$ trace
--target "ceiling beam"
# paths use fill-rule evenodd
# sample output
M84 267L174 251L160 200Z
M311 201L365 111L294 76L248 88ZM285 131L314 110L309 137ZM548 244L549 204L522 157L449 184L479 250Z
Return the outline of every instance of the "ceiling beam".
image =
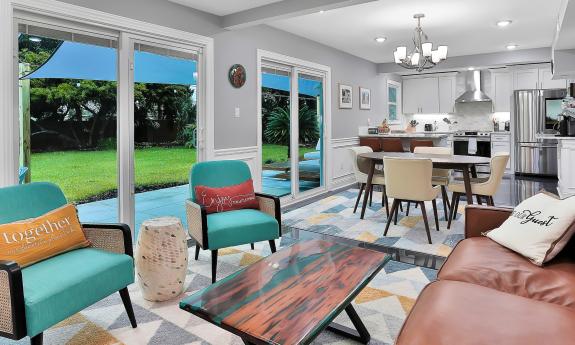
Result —
M226 29L230 30L243 28L266 23L271 21L299 16L314 13L321 10L325 11L340 8L371 2L378 0L284 0L255 8L230 14L222 17L222 26Z

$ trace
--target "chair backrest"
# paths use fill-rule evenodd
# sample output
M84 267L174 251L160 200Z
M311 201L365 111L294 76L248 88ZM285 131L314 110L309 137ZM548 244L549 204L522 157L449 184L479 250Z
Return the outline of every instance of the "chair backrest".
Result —
M432 174L433 163L431 159L417 159L395 158L384 157L384 171L386 187L386 192L389 197L407 200L420 201L429 200L433 199Z
M38 217L48 212L67 204L67 201L61 189L55 184L44 182L36 182L34 183L24 184L0 188L0 224L4 224L26 219Z
M215 188L230 186L239 184L251 179L251 175L249 167L244 161L236 160L223 160L219 161L212 161L202 162L194 164L191 170L189 179L190 183L190 196L192 200L195 200L195 186L200 185Z
M448 155L452 155L453 153L451 147L433 147L421 146L417 146L413 149L415 154L425 154ZM438 169L434 168L432 173L434 177L450 178L450 169Z
M367 159L358 156L361 154L373 152L372 148L367 146L361 146L357 147L353 147L349 149L351 154L351 158L353 165L354 174L359 183L366 178L370 168L370 161Z
M501 152L493 155L490 162L490 167L491 173L488 180L484 183L487 185L488 195L494 195L497 191L502 181L510 154L506 152Z
M400 138L385 138L381 140L381 147L383 152L405 152L402 142Z
M410 145L410 151L412 152L416 152L414 151L416 147L433 147L434 145L432 140L411 140Z

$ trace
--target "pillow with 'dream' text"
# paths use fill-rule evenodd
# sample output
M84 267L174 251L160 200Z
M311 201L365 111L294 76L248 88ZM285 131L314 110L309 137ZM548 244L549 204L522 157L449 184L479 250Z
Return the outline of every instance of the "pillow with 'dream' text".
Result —
M78 218L75 206L70 203L49 212L39 217L0 225L0 260L13 261L24 267L68 251L89 246L90 242L86 238Z
M575 231L575 196L561 200L549 194L541 192L523 201L513 210L512 214L500 227L488 232L486 236L498 243L526 257L535 264L540 266L554 258L566 245Z

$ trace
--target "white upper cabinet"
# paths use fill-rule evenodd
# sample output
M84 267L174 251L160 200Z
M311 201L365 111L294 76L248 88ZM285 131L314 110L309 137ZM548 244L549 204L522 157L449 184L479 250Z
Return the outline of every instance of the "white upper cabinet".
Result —
M511 96L512 92L511 79L511 73L507 71L496 71L491 73L491 95L490 95L492 99L494 112L510 112Z
M532 89L545 89L566 88L567 84L567 80L552 80L552 75L551 68L548 64L540 65L525 66L513 71L513 90Z
M403 113L410 114L419 114L423 113L430 114L453 111L455 88L455 79L451 80L447 88L447 81L439 81L443 77L429 76L424 77L411 77L403 79ZM445 84L445 90L439 85Z
M439 96L439 113L453 113L455 104L456 94L456 78L453 74L453 76L442 76L438 78Z
M539 78L540 88L543 89L547 89L566 88L567 86L567 81L563 79L557 80L552 80L553 73L552 75L551 67L546 67L548 68L540 68L539 71Z

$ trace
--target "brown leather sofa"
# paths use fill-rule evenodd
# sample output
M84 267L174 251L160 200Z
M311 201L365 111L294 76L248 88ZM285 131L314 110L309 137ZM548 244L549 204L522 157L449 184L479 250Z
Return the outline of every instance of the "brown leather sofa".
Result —
M465 239L458 244L438 273L438 280L428 285L421 293L404 324L395 345L557 345L575 344L575 240L571 241L561 254L543 267L536 266L523 257L503 247L480 234L499 226L512 213L510 209L474 205L466 207L465 230Z

